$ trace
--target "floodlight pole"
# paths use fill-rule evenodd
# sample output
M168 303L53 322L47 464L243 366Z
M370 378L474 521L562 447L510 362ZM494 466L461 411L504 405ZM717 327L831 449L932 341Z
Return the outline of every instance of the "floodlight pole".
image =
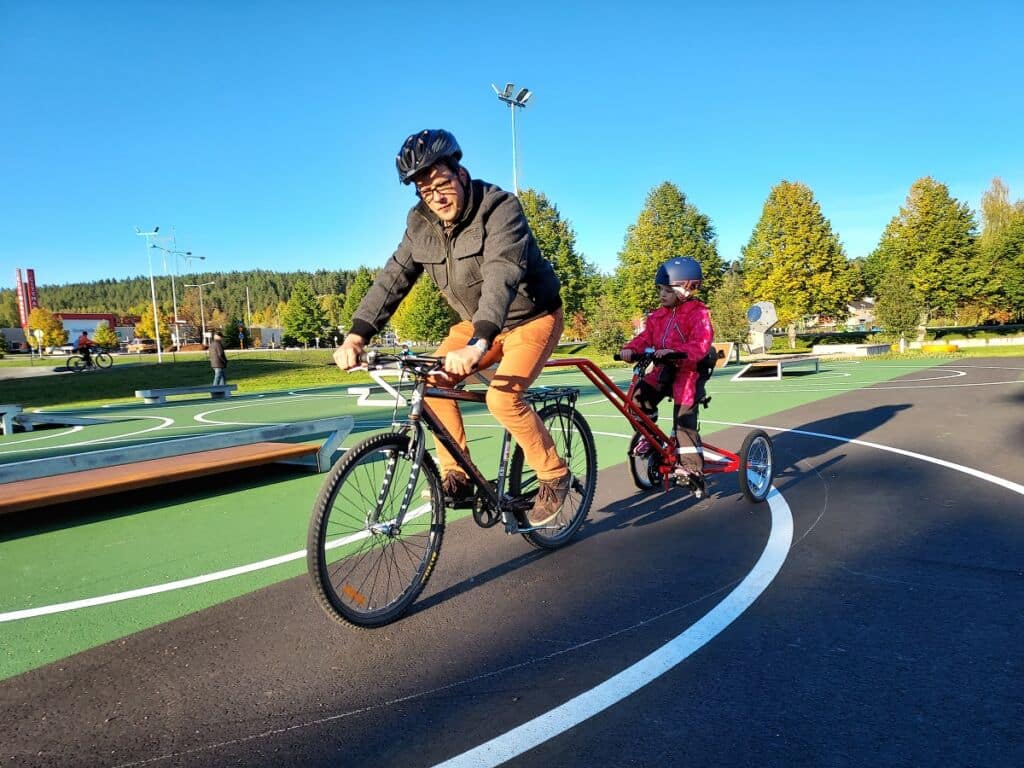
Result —
M206 342L206 334L205 317L203 299L203 287L216 284L213 281L197 284L186 284L185 287L197 287L199 288L202 335L201 343Z
M154 324L154 332L157 349L158 363L162 363L162 348L159 331L159 322L155 288L155 282L153 273L151 253L151 238L155 237L159 230L158 225L150 232L142 232L137 226L135 229L137 235L145 238L146 242L146 249L151 287L151 295Z
M517 94L513 97L514 83L507 83L502 92L492 83L492 87L500 101L508 105L511 112L512 134L513 191L518 197L519 191L517 178L516 123L515 118L516 108L525 108L527 102L533 93L526 88L521 88Z
M163 260L163 266L166 273L170 274L172 285L172 297L175 327L173 336L176 345L181 346L180 337L180 323L176 298L176 293L175 276L178 271L178 257L205 259L203 256L195 256L189 251L184 251L168 249L158 244L153 244L149 247L159 249L164 253ZM168 270L166 256L169 254L174 257L174 272Z

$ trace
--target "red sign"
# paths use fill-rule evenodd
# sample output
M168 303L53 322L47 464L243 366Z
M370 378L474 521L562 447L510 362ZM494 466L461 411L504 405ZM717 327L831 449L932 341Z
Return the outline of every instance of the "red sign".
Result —
M27 283L27 292L28 310L30 313L32 309L39 307L38 296L35 280L34 269L26 269Z
M22 328L28 328L28 314L26 296L20 268L16 268L16 288L19 316Z

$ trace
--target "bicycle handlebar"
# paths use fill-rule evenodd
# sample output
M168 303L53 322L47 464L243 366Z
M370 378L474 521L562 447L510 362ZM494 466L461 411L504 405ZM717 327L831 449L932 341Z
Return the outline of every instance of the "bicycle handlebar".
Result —
M650 361L653 360L661 361L682 360L688 357L685 352L672 352L660 357L655 357L655 349L648 347L630 362L636 363L642 360ZM617 352L613 356L613 360L618 361L622 361L621 357Z

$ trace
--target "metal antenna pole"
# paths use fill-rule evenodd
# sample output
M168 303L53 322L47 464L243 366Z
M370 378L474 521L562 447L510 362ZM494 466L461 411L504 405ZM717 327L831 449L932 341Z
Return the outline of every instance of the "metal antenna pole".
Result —
M151 291L152 309L154 317L154 330L156 338L156 342L158 358L158 363L162 363L162 348L159 330L159 321L151 254L151 238L155 237L160 228L157 226L150 232L143 232L136 226L136 234L145 238L147 257L148 262L151 286Z

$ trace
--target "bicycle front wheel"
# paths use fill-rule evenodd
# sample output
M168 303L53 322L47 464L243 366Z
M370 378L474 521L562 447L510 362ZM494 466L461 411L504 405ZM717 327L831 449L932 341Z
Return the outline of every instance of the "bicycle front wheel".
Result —
M335 620L358 627L377 627L394 621L406 611L427 584L440 550L445 526L444 499L439 475L433 460L426 454L416 476L408 436L391 433L376 434L349 449L330 471L315 503L307 538L307 564L319 603Z
M580 527L588 514L596 491L597 473L596 449L592 433L585 419L574 409L560 403L554 403L541 409L538 414L554 441L557 452L567 463L573 478L567 497L557 517L547 527L524 533L524 538L535 547L546 549L556 549L568 543ZM511 495L531 498L536 495L539 485L535 472L525 464L525 458L521 447L517 445L511 460L509 472L509 487Z
M94 355L94 362L97 367L105 369L111 367L113 363L113 358L109 353L101 352Z
M76 373L81 373L87 368L86 364L83 358L79 356L70 356L67 361L67 368Z

